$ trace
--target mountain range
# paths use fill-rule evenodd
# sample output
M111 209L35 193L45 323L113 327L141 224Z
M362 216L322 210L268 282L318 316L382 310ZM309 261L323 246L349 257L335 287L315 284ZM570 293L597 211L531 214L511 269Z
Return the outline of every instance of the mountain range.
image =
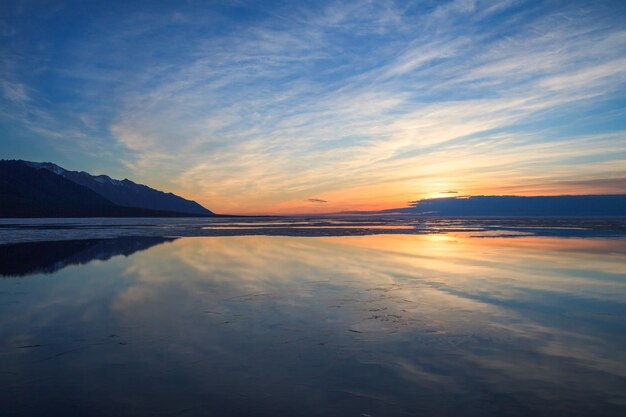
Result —
M564 217L573 216L598 217L609 216L626 216L626 194L608 194L604 195L575 195L541 196L468 196L424 199L411 202L409 207L385 210L377 214L410 214L424 216L449 217L467 217L522 216L533 216L537 217L560 216Z
M85 172L69 171L55 164L47 162L42 163L18 160L0 160L0 217L171 217L194 216L211 216L215 214L194 201L188 200L174 194L162 192L141 184L137 184L127 179L117 180L104 175L95 176Z

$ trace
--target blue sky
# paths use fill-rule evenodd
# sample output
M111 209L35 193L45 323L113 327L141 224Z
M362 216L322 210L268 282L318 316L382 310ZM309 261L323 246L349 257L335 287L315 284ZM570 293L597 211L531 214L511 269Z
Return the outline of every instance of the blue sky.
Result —
M4 1L0 7L0 154L4 157L56 162L67 168L127 178L196 199L214 211L240 213L307 212L399 207L416 198L437 196L450 189L463 194L552 194L626 191L626 2L526 1L467 1L371 2L122 2Z

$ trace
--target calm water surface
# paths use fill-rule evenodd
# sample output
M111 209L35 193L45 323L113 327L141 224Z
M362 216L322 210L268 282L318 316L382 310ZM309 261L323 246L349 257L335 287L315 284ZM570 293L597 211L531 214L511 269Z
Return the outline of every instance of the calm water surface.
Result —
M0 406L2 416L577 416L626 416L626 239L522 236L516 237L471 237L467 234L387 235L324 237L251 236L166 238L149 236L25 243L0 246Z

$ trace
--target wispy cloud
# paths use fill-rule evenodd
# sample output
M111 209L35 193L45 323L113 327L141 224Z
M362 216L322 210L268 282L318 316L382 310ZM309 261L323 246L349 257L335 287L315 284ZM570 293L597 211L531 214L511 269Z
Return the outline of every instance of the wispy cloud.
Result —
M595 180L625 176L626 138L618 121L625 115L620 104L626 82L626 30L618 17L623 10L607 3L562 5L520 1L450 1L437 7L393 2L326 3L313 6L291 5L259 11L243 3L237 7L251 14L249 19L234 19L225 8L158 10L152 14L132 14L111 26L109 38L90 33L70 44L74 60L53 68L73 88L86 86L60 111L50 104L41 110L120 148L128 176L180 192L222 212L294 211L315 194L330 210L392 205L452 188L462 193L517 187L527 193L546 190L545 184L569 184L568 188L593 189ZM2 86L6 100L28 100L27 87ZM93 31L101 31L107 21L101 21ZM206 22L220 28L212 31Z

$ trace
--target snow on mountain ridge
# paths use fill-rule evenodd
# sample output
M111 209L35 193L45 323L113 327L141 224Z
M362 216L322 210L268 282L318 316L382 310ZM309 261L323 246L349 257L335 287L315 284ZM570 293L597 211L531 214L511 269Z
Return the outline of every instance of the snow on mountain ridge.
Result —
M106 175L97 175L99 176L94 176L94 180L100 183L107 183L113 185L121 185L121 186L125 185L122 181L114 179Z
M33 168L40 169L46 169L58 175L62 175L67 174L72 172L68 171L61 167L53 163L49 162L40 162L24 161L27 165ZM117 180L103 174L94 176L84 171L79 171L74 173L86 176L92 178L99 183L104 184L118 185L123 186L127 184L124 182L131 182L127 180Z
M66 172L66 170L55 164L50 162L40 162L42 163L26 161L24 162L29 166L33 168L40 169L47 169L58 175L61 175Z

